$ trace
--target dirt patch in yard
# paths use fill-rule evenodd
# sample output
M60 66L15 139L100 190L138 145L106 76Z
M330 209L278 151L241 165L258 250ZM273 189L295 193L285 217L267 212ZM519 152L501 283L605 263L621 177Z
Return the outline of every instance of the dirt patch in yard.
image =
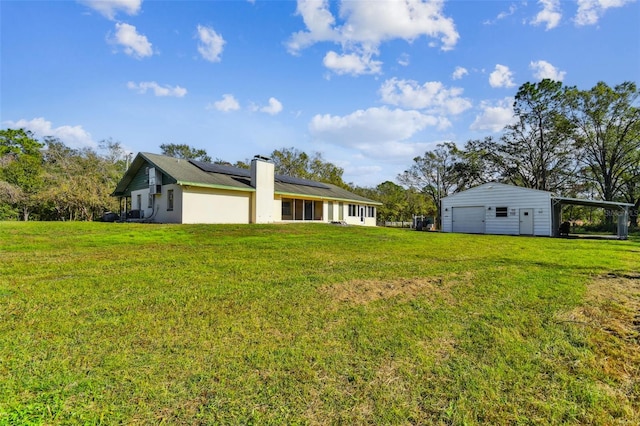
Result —
M335 284L325 287L321 290L327 294L333 299L342 302L348 302L358 304L365 304L379 300L394 298L410 299L420 295L427 295L437 299L448 301L452 301L450 290L451 283L445 283L441 278L409 278L407 279L385 280L355 280L343 283Z

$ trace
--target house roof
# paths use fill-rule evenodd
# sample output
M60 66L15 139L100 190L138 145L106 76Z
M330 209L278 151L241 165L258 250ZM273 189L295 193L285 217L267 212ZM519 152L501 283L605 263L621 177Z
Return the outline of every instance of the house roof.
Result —
M250 171L245 169L171 157L149 153L139 153L113 192L112 196L129 196L131 192L130 186L140 169L148 163L157 168L175 184L187 186L203 187L252 192L256 190L251 185ZM282 175L274 175L274 193L285 196L298 196L330 199L344 201L352 201L374 205L383 204L358 195L332 184L291 177Z

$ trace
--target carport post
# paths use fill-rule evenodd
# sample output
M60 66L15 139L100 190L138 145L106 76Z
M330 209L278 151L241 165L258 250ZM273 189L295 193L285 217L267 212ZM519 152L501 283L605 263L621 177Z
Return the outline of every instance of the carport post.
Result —
M628 236L628 227L627 223L629 214L628 207L625 206L621 213L618 216L617 231L617 235L619 239L627 240Z

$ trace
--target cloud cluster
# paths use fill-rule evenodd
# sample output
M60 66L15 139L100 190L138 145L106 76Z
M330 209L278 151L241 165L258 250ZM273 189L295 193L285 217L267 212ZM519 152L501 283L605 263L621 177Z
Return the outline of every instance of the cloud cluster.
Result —
M145 94L149 90L153 91L154 95L158 97L183 97L187 94L187 90L185 88L178 86L173 87L169 86L161 86L154 81L146 82L135 83L131 81L127 83L127 87L132 90L134 90L141 94Z
M310 133L315 142L335 145L358 150L362 156L377 159L410 158L422 154L429 144L415 139L422 132L429 128L444 130L452 126L448 117L453 117L461 114L472 107L472 102L462 96L464 90L455 87L447 88L442 83L433 81L422 83L416 81L391 78L382 83L379 89L380 100L386 105L358 110L343 116L327 114L317 114L311 120L309 126Z
M489 81L491 87L498 88L510 88L515 86L515 82L513 80L513 74L511 70L506 65L497 64L494 71L490 74Z
M606 10L610 8L621 7L627 4L636 1L634 0L578 0L578 9L574 21L578 26L595 25L604 14Z
M462 97L463 89L455 87L451 88L446 88L442 83L434 81L425 83L421 85L417 82L412 80L401 80L393 78L384 82L380 89L381 98L385 103L406 108L425 110L430 113L445 115L458 115L471 107L471 101Z
M23 119L16 121L7 121L3 123L12 128L21 128L33 132L36 137L40 139L49 136L57 138L64 142L68 146L74 148L96 148L97 144L93 139L90 133L83 129L82 126L70 126L66 125L57 127L53 127L52 122L44 119L43 116L29 120Z
M113 43L122 46L126 54L135 58L140 59L154 55L153 54L152 44L148 41L147 37L138 33L136 27L132 25L124 23L115 23L115 35L109 39Z
M566 74L566 72L560 70L548 62L543 60L537 61L531 61L530 66L534 73L534 77L539 80L545 79L549 79L557 81L563 81Z
M95 10L104 16L108 19L113 20L118 12L123 12L129 15L136 15L141 9L142 0L79 0L80 4L84 4L90 8Z
M476 131L483 131L498 132L504 129L505 125L513 124L515 120L513 109L513 98L508 97L496 102L482 101L479 107L481 112L475 119L473 123L471 124L470 129Z
M197 37L199 41L198 47L198 51L204 59L210 62L220 62L224 44L226 43L222 36L217 33L213 28L199 25L197 27Z
M433 39L432 45L439 44L442 50L453 49L459 38L453 20L443 14L443 2L439 0L406 0L401 2L379 1L372 2L350 1L341 1L339 7L340 24L331 11L329 0L298 0L296 13L302 18L307 30L294 33L287 44L289 51L293 54L297 54L302 50L314 44L322 42L329 42L341 45L342 52L328 51L322 63L330 70L338 74L377 74L381 72L381 62L373 59L378 54L381 43L391 40L400 39L410 42L423 36Z
M211 104L207 105L206 109L211 110L215 110L223 112L228 112L240 110L241 108L239 101L231 94L224 94L222 99ZM273 97L270 97L267 105L261 106L251 103L248 108L251 112L262 112L271 115L276 115L283 111L283 105L279 100Z
M546 30L552 29L558 26L563 15L560 12L560 0L539 0L538 3L542 5L542 9L531 22L532 25L537 25L546 24Z

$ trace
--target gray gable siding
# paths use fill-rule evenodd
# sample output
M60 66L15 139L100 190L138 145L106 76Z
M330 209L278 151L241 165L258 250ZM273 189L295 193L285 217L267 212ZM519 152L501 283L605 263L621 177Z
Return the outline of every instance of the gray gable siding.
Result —
M146 161L137 171L134 175L132 179L127 188L127 194L137 190L146 189L149 187L149 183L148 168L154 167L154 165ZM172 184L177 182L175 180L163 173L162 174L162 185Z

